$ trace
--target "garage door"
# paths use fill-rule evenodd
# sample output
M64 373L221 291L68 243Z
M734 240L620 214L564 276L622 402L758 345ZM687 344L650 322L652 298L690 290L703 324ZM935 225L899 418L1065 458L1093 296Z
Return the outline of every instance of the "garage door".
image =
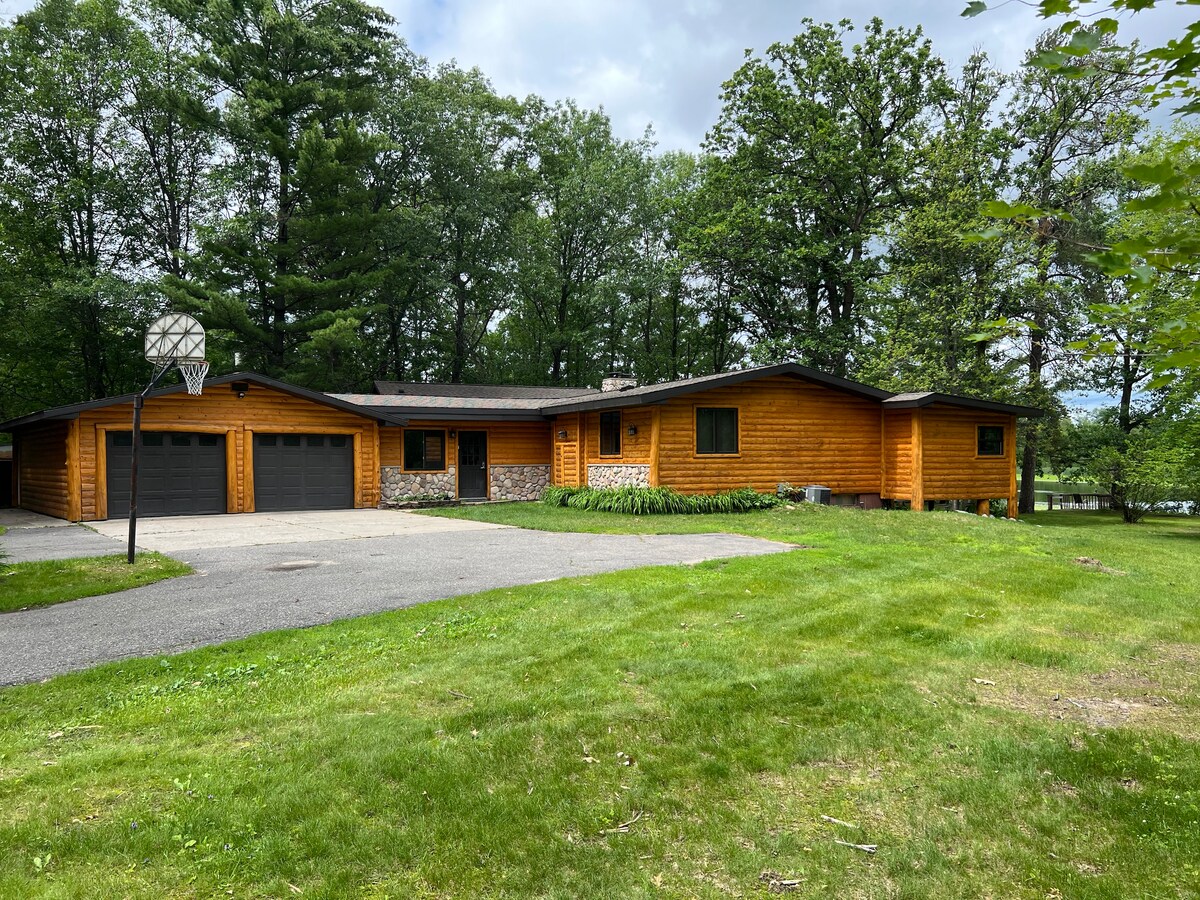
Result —
M138 516L151 516L222 513L227 512L225 435L164 432L142 432L139 459ZM107 472L108 516L112 518L127 516L129 512L132 436L130 432L107 432Z
M254 440L254 481L255 509L260 512L290 510L351 508L354 504L353 439L347 435L256 434Z

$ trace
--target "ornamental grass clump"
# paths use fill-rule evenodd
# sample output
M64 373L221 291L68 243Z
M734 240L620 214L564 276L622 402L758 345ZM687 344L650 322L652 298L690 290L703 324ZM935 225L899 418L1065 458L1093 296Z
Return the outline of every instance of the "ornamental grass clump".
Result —
M642 515L727 513L766 509L776 506L779 502L776 496L754 492L750 487L711 495L682 494L668 487L626 487L599 489L588 487L549 487L542 494L542 502L550 506L567 507L583 510Z

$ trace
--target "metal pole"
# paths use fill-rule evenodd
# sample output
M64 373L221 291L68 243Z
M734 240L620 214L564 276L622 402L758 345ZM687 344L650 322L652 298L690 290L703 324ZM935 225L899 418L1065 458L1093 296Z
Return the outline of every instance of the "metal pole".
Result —
M134 410L133 414L130 481L130 498L127 561L130 565L134 564L135 554L138 488L138 471L140 444L140 435L141 413L146 397L170 368L170 364L159 370L144 390L134 398L133 404Z

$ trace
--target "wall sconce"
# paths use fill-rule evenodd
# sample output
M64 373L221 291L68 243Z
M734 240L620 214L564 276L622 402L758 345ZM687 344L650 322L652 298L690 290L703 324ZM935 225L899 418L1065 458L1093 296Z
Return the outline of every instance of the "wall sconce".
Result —
M455 439L456 437L456 430L452 429L448 431L448 435L451 440Z
M559 430L557 433L558 438L561 440L566 440L567 436L567 430Z
M629 436L635 436L637 433L637 427L632 425L628 427L627 432Z

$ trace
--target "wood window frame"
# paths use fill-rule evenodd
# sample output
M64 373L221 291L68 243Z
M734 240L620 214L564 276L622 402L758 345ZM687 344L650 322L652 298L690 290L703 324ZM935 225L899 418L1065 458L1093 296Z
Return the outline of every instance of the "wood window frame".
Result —
M450 446L447 428L406 427L401 429L401 472L415 474L446 474L449 470ZM438 432L442 434L442 468L412 468L408 467L407 448L407 436L409 432L419 432L423 433Z
M622 429L624 424L622 410L603 410L599 412L598 433L598 455L600 459L622 459L623 452ZM617 453L604 453L605 417L611 417L616 416L616 431Z
M1009 428L1003 423L981 423L977 422L975 428L975 460L995 460L1007 458L1008 454ZM980 448L982 432L985 428L999 429L1001 433L1000 452L996 453L981 453Z
M691 443L692 459L732 459L741 457L743 444L742 423L741 409L739 405L731 404L718 405L697 403L693 405L692 424L692 439ZM736 415L737 450L733 453L723 452L700 452L698 448L699 431L698 426L698 418L700 410L733 410Z

